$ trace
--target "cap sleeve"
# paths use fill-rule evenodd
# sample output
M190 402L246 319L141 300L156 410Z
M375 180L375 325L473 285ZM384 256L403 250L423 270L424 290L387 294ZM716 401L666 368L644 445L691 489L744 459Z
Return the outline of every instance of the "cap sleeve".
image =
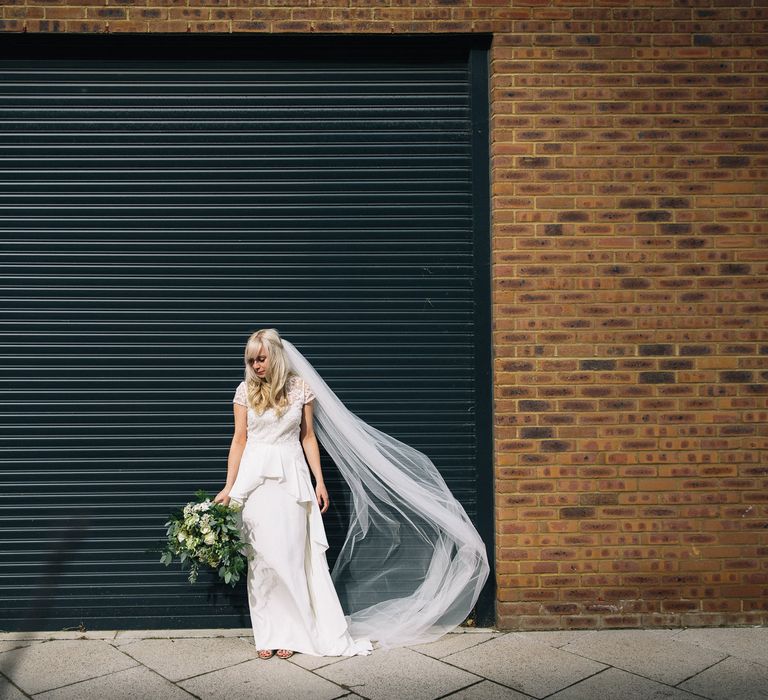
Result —
M315 398L315 394L307 383L306 381L302 380L304 391L303 403L305 404L310 402Z
M247 407L247 394L245 382L243 380L238 386L235 392L232 402Z

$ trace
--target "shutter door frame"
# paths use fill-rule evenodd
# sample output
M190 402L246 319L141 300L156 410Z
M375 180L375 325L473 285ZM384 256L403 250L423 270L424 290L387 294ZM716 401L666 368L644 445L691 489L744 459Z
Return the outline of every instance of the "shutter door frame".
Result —
M491 290L490 150L489 139L489 49L492 38L490 34L410 35L349 35L117 34L113 35L67 34L56 35L6 34L0 47L0 63L54 61L65 67L67 61L110 59L137 65L156 60L202 62L209 66L220 55L223 61L274 61L300 64L315 58L343 62L358 58L396 63L414 61L428 55L431 61L465 61L468 72L471 161L472 240L474 307L474 403L466 409L475 417L477 483L475 525L486 543L491 572L476 606L476 625L487 626L495 623L494 459ZM56 579L66 573L66 556L78 550L79 542L88 535L89 521L73 519L69 531L58 541L59 557L47 561L34 580L39 615L3 625L3 629L25 631L45 629L47 595L56 589ZM158 611L159 627L172 626L173 615L165 616ZM121 628L147 627L143 617L134 627L127 616ZM229 596L220 592L218 606L226 608ZM6 588L0 599L14 597ZM0 237L6 235L2 230L2 215L0 211ZM105 629L88 623L87 629ZM209 618L201 626L210 627ZM8 374L13 366L2 368ZM0 133L5 128L0 120ZM175 570L181 581L184 576Z

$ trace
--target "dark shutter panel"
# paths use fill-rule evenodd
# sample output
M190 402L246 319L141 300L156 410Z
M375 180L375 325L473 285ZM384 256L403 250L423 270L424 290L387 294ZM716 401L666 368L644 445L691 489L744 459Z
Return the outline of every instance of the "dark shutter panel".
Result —
M59 629L84 624L87 629L249 626L245 588L218 587L206 571L192 587L176 564L168 569L146 550L161 543L166 515L203 487L213 495L223 486L232 428L231 396L242 377L242 349L249 333L261 327L275 327L302 350L351 409L369 422L428 453L468 512L490 533L489 320L487 234L487 129L478 100L488 101L480 51L447 38L418 59L394 43L377 55L353 47L345 58L319 52L299 57L291 47L249 60L245 48L230 60L226 49L238 42L174 44L177 50L164 56L162 38L131 51L128 37L107 37L86 56L66 44L2 56L0 63L0 309L0 397L2 401L0 595L5 630ZM322 455L333 506L325 517L331 566L345 531L346 494L331 461ZM473 106L471 64L480 68Z

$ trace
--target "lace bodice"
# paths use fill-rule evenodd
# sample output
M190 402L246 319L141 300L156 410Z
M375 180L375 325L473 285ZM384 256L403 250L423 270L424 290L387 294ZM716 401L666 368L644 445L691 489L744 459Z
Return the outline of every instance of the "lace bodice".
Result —
M298 375L291 375L286 386L289 406L282 416L277 416L274 408L269 408L260 416L248 406L246 385L244 381L239 383L232 402L248 407L247 416L247 440L271 443L285 443L299 440L302 411L303 405L313 400L315 396L308 384Z

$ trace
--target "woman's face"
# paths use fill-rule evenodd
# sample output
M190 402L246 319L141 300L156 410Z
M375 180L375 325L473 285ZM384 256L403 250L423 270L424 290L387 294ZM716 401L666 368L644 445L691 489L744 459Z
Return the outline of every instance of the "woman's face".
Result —
M261 345L256 355L252 361L252 366L254 370L259 377L265 377L269 364L269 357L263 344Z

